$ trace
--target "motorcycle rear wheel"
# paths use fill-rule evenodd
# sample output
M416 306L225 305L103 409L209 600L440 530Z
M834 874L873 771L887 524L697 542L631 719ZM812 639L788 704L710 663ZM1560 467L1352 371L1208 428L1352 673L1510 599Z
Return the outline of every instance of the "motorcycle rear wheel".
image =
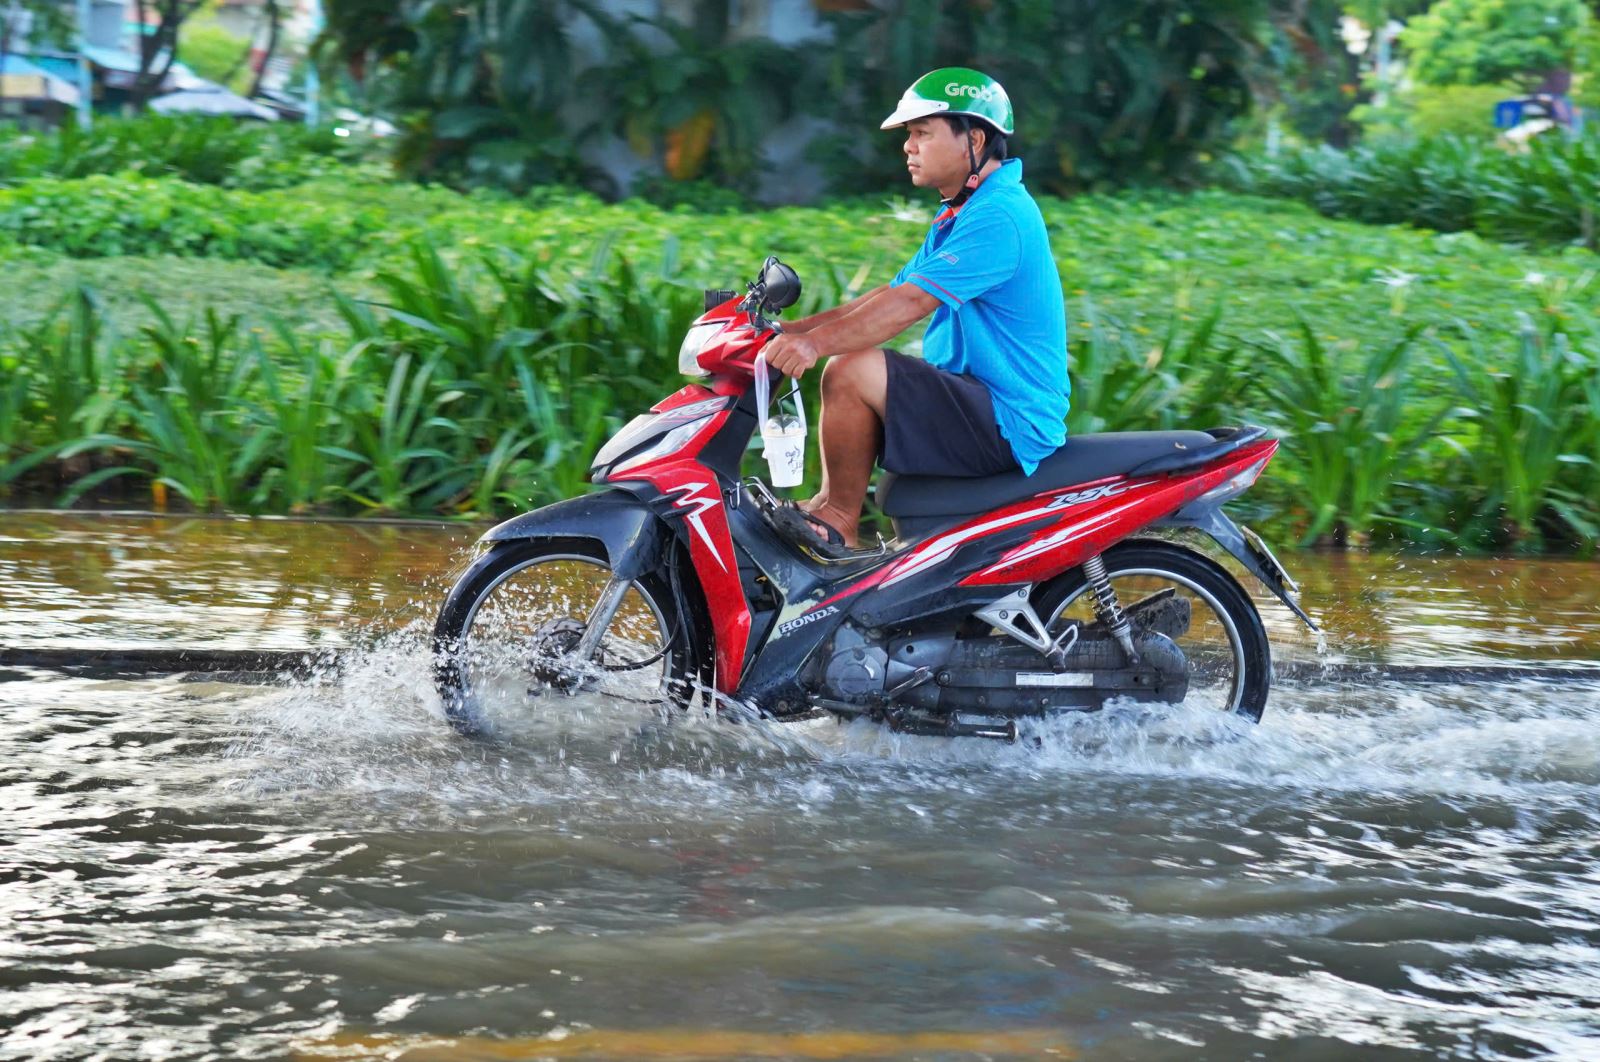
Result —
M436 622L433 641L435 685L450 724L469 736L507 736L540 723L540 701L580 693L619 704L683 704L691 696L697 672L692 641L669 585L655 574L640 578L630 586L591 660L577 660L571 653L612 572L601 551L585 541L524 540L500 543L474 562L451 590Z
M1236 579L1214 561L1184 547L1160 541L1142 541L1120 544L1106 551L1103 556L1112 586L1124 610L1151 594L1171 586L1191 604L1191 627L1177 642L1192 672L1185 703L1200 704L1259 720L1265 708L1271 682L1270 645L1257 608ZM1088 585L1082 569L1078 567L1043 586L1034 605L1049 630L1060 631L1072 619L1087 624L1096 620Z

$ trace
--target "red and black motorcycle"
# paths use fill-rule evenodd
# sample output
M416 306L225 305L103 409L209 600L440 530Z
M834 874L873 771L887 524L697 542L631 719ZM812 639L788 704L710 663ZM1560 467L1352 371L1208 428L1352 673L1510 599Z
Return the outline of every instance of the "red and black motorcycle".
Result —
M1270 649L1262 618L1241 584L1218 562L1177 540L1185 530L1210 537L1309 626L1294 583L1259 537L1229 520L1220 507L1255 483L1278 446L1257 427L1073 436L1029 477L1018 471L979 479L883 475L875 493L878 507L892 522L895 537L874 547L826 557L776 515L783 504L759 478L741 480L741 463L758 428L754 382L763 346L781 330L772 317L797 299L801 283L791 268L770 257L746 294L712 292L679 349L680 369L699 378L628 424L594 458L590 479L607 488L515 517L484 534L479 554L450 591L434 630L434 675L449 720L464 733L493 731L498 717L537 710L542 697L586 690L684 703L709 692L783 719L825 710L841 717L870 717L906 733L1015 739L1017 718L1097 709L1112 701L1198 703L1258 720L1271 682Z

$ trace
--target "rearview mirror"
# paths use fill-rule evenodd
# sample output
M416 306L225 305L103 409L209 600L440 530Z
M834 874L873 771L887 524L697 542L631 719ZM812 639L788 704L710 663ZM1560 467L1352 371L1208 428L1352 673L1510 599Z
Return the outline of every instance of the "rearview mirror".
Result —
M793 268L781 262L775 257L769 257L763 267L760 280L763 290L763 302L771 311L780 311L794 304L800 297L802 286L797 274Z

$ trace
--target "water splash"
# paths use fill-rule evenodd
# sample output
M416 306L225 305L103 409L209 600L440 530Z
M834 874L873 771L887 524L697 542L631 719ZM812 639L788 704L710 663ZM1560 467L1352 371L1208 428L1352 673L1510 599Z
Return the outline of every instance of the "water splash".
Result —
M1402 791L1508 798L1566 794L1600 784L1600 684L1505 684L1416 688L1384 686L1278 690L1260 725L1202 706L1111 705L1105 711L1025 721L1018 744L906 736L865 720L841 725L828 716L791 724L766 719L751 706L721 698L718 710L677 711L593 695L540 697L520 723L487 742L461 738L448 728L430 678L427 629L417 623L348 657L338 669L236 702L240 729L231 754L249 768L240 784L261 793L316 789L449 793L455 801L558 800L622 789L681 788L695 779L695 802L713 798L717 785L738 789L745 800L755 779L780 786L779 800L796 800L796 781L846 784L859 790L908 785L905 772L1013 772L1032 779L1067 776L1162 777L1237 785L1361 792ZM799 797L815 803L820 790Z

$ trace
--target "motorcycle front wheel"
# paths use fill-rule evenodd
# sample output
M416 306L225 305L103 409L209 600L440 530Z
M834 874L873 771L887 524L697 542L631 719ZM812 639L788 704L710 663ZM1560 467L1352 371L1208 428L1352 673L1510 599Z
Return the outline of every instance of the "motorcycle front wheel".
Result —
M1270 647L1260 615L1249 595L1223 567L1206 557L1183 547L1160 541L1138 541L1111 547L1103 556L1111 586L1124 610L1168 589L1189 604L1190 620L1187 630L1175 640L1189 668L1189 680L1184 702L1260 720L1271 685ZM1092 596L1082 569L1074 569L1041 588L1035 607L1053 633L1074 620L1087 626L1097 621Z
M541 730L589 727L595 711L638 715L639 705L655 709L690 699L696 674L692 641L671 589L659 575L641 577L629 586L590 654L580 654L588 623L612 578L603 553L585 541L526 540L498 543L469 567L451 590L436 622L433 640L434 682L449 722L460 732L474 736L540 736Z

